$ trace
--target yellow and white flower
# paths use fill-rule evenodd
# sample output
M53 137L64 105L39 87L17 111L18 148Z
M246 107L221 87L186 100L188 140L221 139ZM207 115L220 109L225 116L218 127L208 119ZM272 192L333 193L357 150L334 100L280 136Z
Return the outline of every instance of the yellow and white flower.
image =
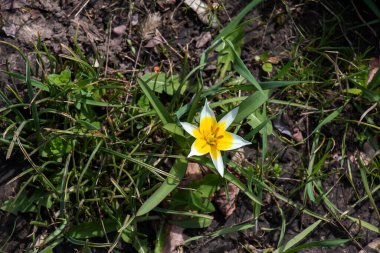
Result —
M188 157L195 156L193 155L200 156L209 153L214 165L223 178L224 172L224 165L221 153L221 151L226 151L236 149L252 143L245 140L241 137L232 133L226 131L235 119L238 112L238 107L228 113L217 123L214 113L209 106L206 99L206 101L200 116L200 125L198 127L186 122L180 122L185 131L196 138L196 139L192 145L190 153Z

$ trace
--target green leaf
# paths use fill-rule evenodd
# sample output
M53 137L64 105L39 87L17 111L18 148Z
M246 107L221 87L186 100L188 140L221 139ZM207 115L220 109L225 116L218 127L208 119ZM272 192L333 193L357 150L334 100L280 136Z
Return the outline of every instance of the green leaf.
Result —
M49 208L52 206L51 195L41 190L36 190L30 193L25 190L21 192L20 192L17 198L8 200L4 202L0 208L1 210L17 215L18 213L35 212L37 211L37 205L41 205L46 207Z
M310 234L321 222L321 220L318 220L298 234L290 240L284 245L275 250L273 253L277 253L284 252L300 242L304 239L306 238L306 236Z
M215 51L218 52L217 63L217 68L221 78L225 78L226 72L231 70L231 67L234 63L235 55L234 50L229 46L225 44L227 43L223 40L216 48ZM231 41L234 46L234 48L238 57L240 57L241 53L241 48L244 42L244 31L242 26L236 29L225 38L225 40L227 40Z
M273 65L270 63L264 63L262 66L263 71L268 72L266 73L271 73L273 70Z
M266 130L267 135L271 135L273 132L273 127L271 121L269 120L258 111L256 111L248 116L247 119L247 123L254 129L258 127L261 127L261 125L263 122L267 122L264 128L263 128L259 131L262 135Z
M94 237L102 237L107 233L112 232L117 230L119 225L117 221L110 219L107 219L103 220L97 220L89 222L79 224L70 228L70 229L67 233L67 235L76 239L86 239Z
M250 83L255 86L258 91L261 91L261 94L264 95L264 93L260 85L257 81L244 63L235 49L234 46L230 40L226 39L225 42L226 40L227 45L229 45L232 50L232 51L234 54L234 67L236 71Z
M177 124L173 123L168 123L163 126L164 129L173 134L178 135L182 137L185 137L184 133L181 127L180 128Z
M69 69L65 69L59 74L52 74L48 75L47 79L51 85L59 86L68 85L71 80L71 72Z
M153 91L160 93L166 92L169 95L173 95L178 89L180 85L179 76L177 75L171 75L169 76L164 73L147 73L141 77L141 80L145 82L148 87ZM185 91L187 86L183 85L181 89L180 94L183 94Z
M146 96L149 100L157 114L161 120L164 124L171 123L173 123L173 121L169 114L164 106L155 95L154 93L149 87L146 83L145 81L140 78L138 78L138 82L141 88Z
M237 116L236 117L234 122L238 123L239 122L246 118L255 111L269 99L269 95L270 93L268 90L261 92L256 92L245 99L239 106L239 111Z
M345 105L343 105L331 113L325 118L321 121L313 131L312 134L319 131L323 126L329 123L337 117L342 111Z
M140 216L145 214L149 212L154 208L160 204L166 197L170 193L177 187L180 181L183 177L187 168L187 161L183 159L177 159L174 164L169 173L175 177L173 178L167 178L163 183L142 205L137 212L136 216Z
M213 44L217 41L231 33L239 24L244 17L257 5L263 1L264 0L253 0L236 16L232 19L226 27L222 29L220 33L214 40L211 44Z
M169 221L170 223L184 228L205 228L211 225L213 219L206 218L200 217L194 217L194 218L179 220L173 220Z
M296 247L294 247L286 251L286 253L289 253L298 252L302 249L317 247L332 247L342 245L352 240L350 239L334 239L330 240L324 240L306 243L303 244Z
M190 184L183 190L178 190L173 196L171 200L170 209L177 210L196 210L202 213L210 213L215 211L215 208L211 202L212 196L222 182L222 178L218 175L214 174L210 174L199 180Z
M185 245L192 241L201 239L202 238L206 236L209 236L213 238L227 234L236 232L244 230L251 228L255 226L255 224L251 222L247 223L237 225L230 227L222 228L218 230L214 231L214 232L204 236L195 236L188 239L184 242Z
M245 184L240 181L240 180L230 173L231 172L226 171L224 178L235 185L248 197L257 204L262 205L262 203L259 198L252 193Z

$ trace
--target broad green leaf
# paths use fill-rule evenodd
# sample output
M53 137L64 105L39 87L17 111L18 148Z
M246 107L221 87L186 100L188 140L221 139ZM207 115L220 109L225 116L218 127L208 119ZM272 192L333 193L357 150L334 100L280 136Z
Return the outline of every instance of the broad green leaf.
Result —
M59 86L68 85L71 80L71 72L69 69L65 69L59 74L52 74L48 75L47 79L51 85Z
M177 210L196 210L202 213L210 213L216 211L212 203L211 204L212 197L214 193L222 182L222 178L218 175L214 174L210 174L199 180L194 182L186 186L187 189L181 190L176 191L171 199L170 209Z
M184 133L181 127L180 128L177 124L173 123L168 123L163 126L163 128L169 132L182 137L185 137Z
M148 87L153 91L160 93L164 92L168 94L169 95L173 95L178 89L180 85L179 76L177 75L173 75L169 76L164 73L147 73L141 77L141 80L145 82ZM186 83L181 88L180 94L183 94L185 91L187 86Z
M348 216L346 217L360 226L365 228L378 234L380 234L380 228L377 226L367 222L361 219L359 219L354 217Z
M266 73L271 73L273 70L273 65L270 63L264 63L262 66L263 71L268 72Z
M269 99L269 95L270 93L267 89L267 91L260 92L256 92L251 95L244 100L239 106L239 111L237 116L236 117L234 122L238 123L239 122L246 118L255 111Z
M70 229L67 233L67 235L76 239L86 239L94 237L102 237L107 233L112 232L117 230L119 225L117 221L109 219L104 219L106 220L97 220L89 222L79 224L72 227Z
M194 217L194 218L179 220L170 220L169 222L172 224L185 228L205 228L211 225L213 219L211 219L200 217Z
M183 177L187 168L187 161L183 159L177 159L174 164L169 173L175 178L167 178L162 184L142 205L137 212L136 216L140 216L145 214L149 212L154 208L160 204L178 185L180 181Z
M262 135L266 130L267 135L271 135L273 132L273 127L271 121L269 120L265 117L258 111L256 111L248 116L247 119L247 123L254 129L260 126L263 122L267 122L267 123L264 128L263 128L259 131Z
M18 197L14 199L10 199L4 202L0 208L1 210L17 215L18 213L35 212L37 211L37 205L41 205L46 207L49 208L52 206L51 195L46 193L45 192L41 190L37 190L32 192L28 192L25 190L20 193L19 193Z
M359 95L362 94L362 90L357 88L352 88L344 90L344 92L355 95Z

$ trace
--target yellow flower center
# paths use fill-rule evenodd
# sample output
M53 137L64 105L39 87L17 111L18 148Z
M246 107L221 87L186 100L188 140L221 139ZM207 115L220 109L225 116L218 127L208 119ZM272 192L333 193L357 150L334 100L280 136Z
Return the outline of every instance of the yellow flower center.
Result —
M219 127L212 126L211 129L212 130L208 133L204 132L203 137L203 138L206 142L208 145L213 146L217 145L217 142L218 140L223 138L223 135L219 134Z
M219 123L214 119L210 117L205 117L200 123L199 128L194 131L194 135L196 139L195 143L195 147L199 153L208 153L212 151L221 150L228 150L232 145L233 140L233 136L229 132L225 131L225 127L224 123Z

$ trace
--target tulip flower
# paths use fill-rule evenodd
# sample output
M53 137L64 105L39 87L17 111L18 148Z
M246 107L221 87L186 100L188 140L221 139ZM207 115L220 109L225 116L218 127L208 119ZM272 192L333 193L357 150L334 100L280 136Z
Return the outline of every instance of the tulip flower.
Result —
M187 157L205 155L209 153L215 167L221 176L223 177L224 173L224 163L222 158L221 151L226 151L236 149L252 143L245 140L241 137L232 133L226 131L235 119L238 112L238 107L227 113L218 123L214 113L209 106L206 99L206 101L200 116L200 123L198 127L186 122L180 122L185 131L196 139L192 145L190 153Z

